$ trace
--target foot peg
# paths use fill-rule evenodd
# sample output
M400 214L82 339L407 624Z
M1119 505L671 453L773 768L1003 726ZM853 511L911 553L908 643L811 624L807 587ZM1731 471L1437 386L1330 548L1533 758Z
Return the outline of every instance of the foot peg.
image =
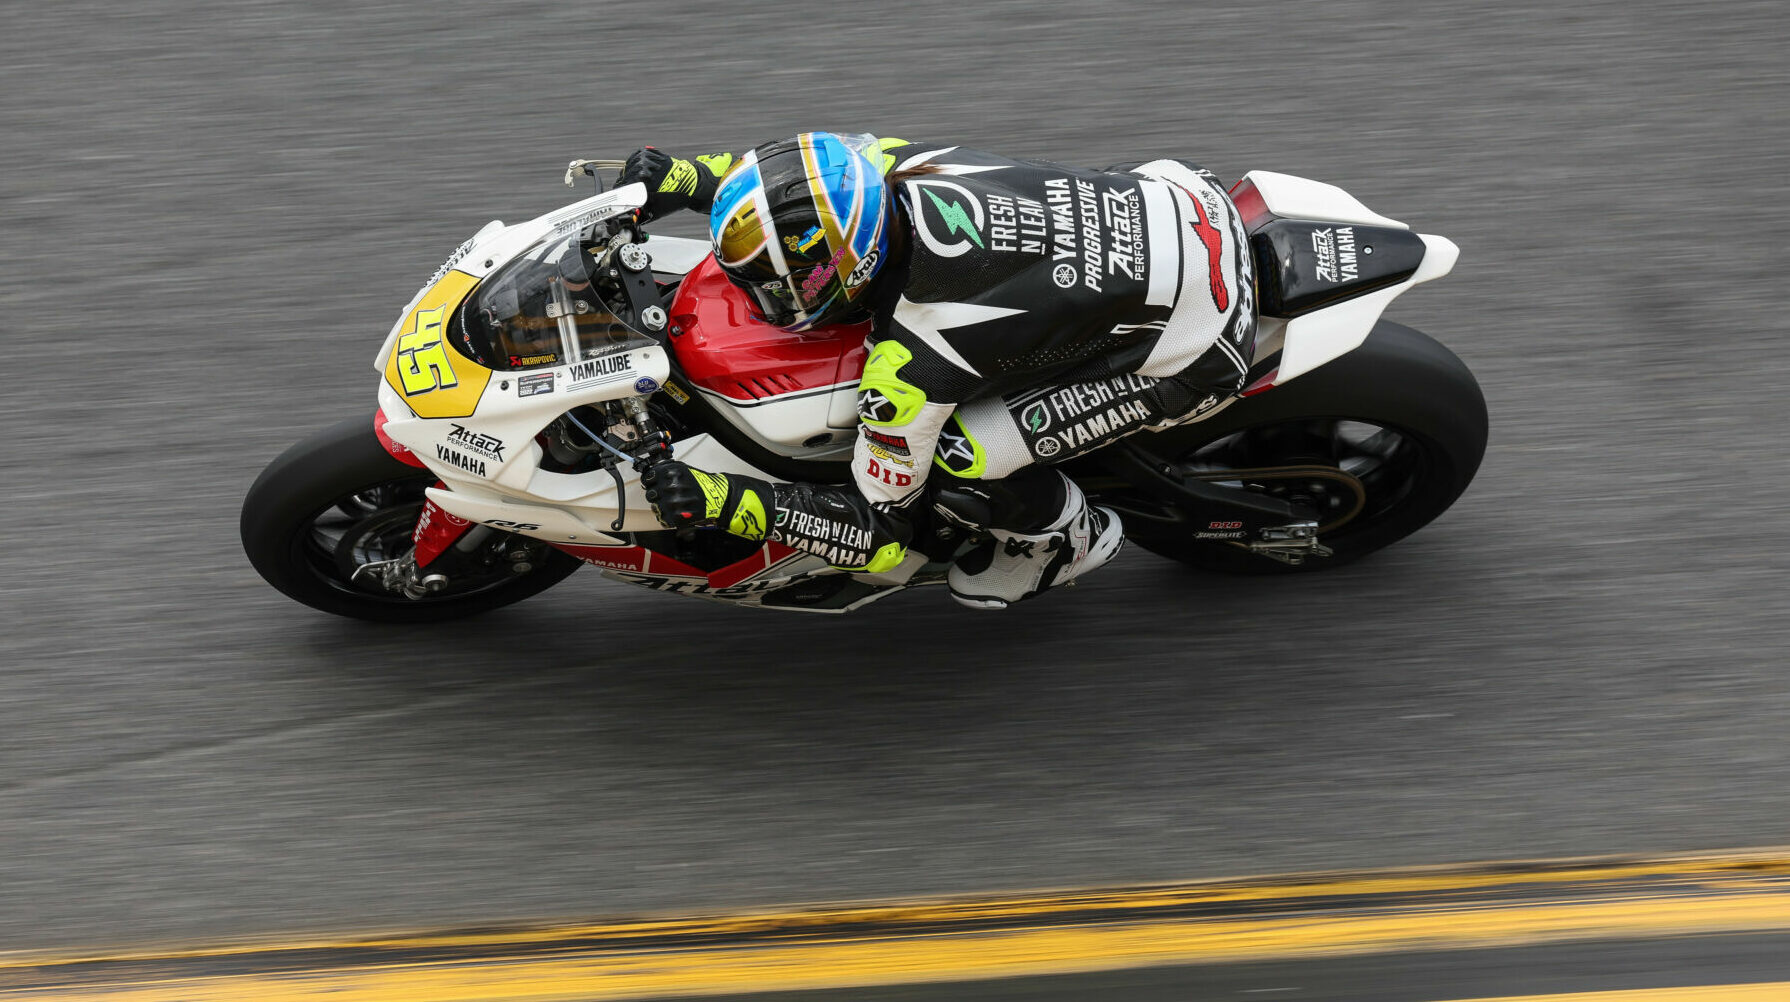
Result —
M1292 566L1299 566L1310 556L1327 557L1332 555L1334 551L1318 542L1316 522L1299 522L1281 526L1267 527L1261 530L1261 540L1244 545L1252 552Z

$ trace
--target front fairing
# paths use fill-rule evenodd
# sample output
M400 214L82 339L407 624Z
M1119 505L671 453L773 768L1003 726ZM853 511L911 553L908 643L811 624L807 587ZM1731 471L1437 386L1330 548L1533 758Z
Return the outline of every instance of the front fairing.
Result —
M410 450L444 481L458 489L499 486L543 497L572 498L593 493L609 483L562 483L566 476L541 470L542 450L536 436L563 413L581 406L656 392L671 370L666 350L645 337L591 347L590 353L520 372L481 364L455 343L452 318L483 282L535 247L641 207L645 187L634 184L567 206L539 218L511 226L493 223L460 247L410 303L389 335L379 357L381 410L386 414L385 434Z
M645 185L635 183L577 202L523 223L509 225L493 220L457 248L407 304L392 327L375 360L375 369L385 374L400 335L414 326L416 311L446 305L451 312L483 280L553 233L570 233L645 206ZM441 283L457 273L473 281L459 290L460 296L449 305L448 294L436 295L426 307L423 303Z

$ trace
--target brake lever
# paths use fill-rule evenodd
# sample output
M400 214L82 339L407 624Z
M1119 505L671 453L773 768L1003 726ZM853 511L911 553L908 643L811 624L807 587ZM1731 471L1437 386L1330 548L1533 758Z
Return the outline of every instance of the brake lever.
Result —
M569 163L564 176L564 183L569 188L575 188L577 175L581 173L593 179L599 195L605 190L602 180L598 173L599 169L611 169L619 162L609 159L575 159Z

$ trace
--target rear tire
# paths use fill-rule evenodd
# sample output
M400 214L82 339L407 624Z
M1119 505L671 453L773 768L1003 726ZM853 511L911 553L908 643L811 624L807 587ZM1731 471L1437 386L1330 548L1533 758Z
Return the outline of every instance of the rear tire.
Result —
M416 516L405 509L421 510L422 490L436 481L432 474L394 459L379 442L370 417L355 417L323 430L289 448L263 471L245 497L239 526L245 552L258 573L279 591L308 606L338 615L381 622L432 622L464 618L517 602L556 584L583 565L575 557L545 546L530 570L519 574L501 573L450 584L444 593L413 600L349 578L353 569L339 540L357 534L369 543L405 547Z
M1243 574L1309 573L1345 564L1381 549L1413 533L1446 511L1469 485L1482 460L1488 436L1488 419L1483 393L1466 365L1443 345L1414 329L1381 321L1360 348L1266 393L1239 401L1205 421L1131 439L1160 463L1207 472L1227 466L1248 467L1287 464L1331 465L1352 472L1367 489L1359 514L1319 538L1334 554L1290 566L1222 542L1195 540L1191 534L1205 526L1192 524L1170 531L1141 519L1127 533L1140 547L1204 570ZM1100 499L1121 508L1151 503L1121 491ZM1327 439L1330 456L1314 456L1306 449ZM1299 451L1276 453L1287 442L1300 442Z

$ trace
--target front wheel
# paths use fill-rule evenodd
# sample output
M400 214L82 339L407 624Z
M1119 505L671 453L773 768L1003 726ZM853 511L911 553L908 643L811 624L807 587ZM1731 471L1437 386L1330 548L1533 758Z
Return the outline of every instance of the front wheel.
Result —
M1256 397L1241 400L1207 420L1133 439L1156 463L1177 473L1279 497L1322 512L1318 539L1333 552L1292 566L1223 542L1195 539L1193 533L1206 526L1124 489L1099 498L1124 513L1129 536L1143 548L1202 569L1247 574L1311 572L1337 566L1386 547L1423 527L1451 506L1474 478L1487 444L1488 420L1482 391L1464 363L1444 346L1412 328L1381 322L1361 347L1314 371Z
M348 617L385 622L431 622L463 618L520 601L555 584L582 566L577 559L530 538L495 532L480 538L477 550L461 556L455 573L440 591L413 599L386 587L362 568L404 556L433 475L395 460L379 443L370 417L358 417L321 431L288 449L264 470L245 497L240 524L243 547L258 574L282 593L313 608Z

